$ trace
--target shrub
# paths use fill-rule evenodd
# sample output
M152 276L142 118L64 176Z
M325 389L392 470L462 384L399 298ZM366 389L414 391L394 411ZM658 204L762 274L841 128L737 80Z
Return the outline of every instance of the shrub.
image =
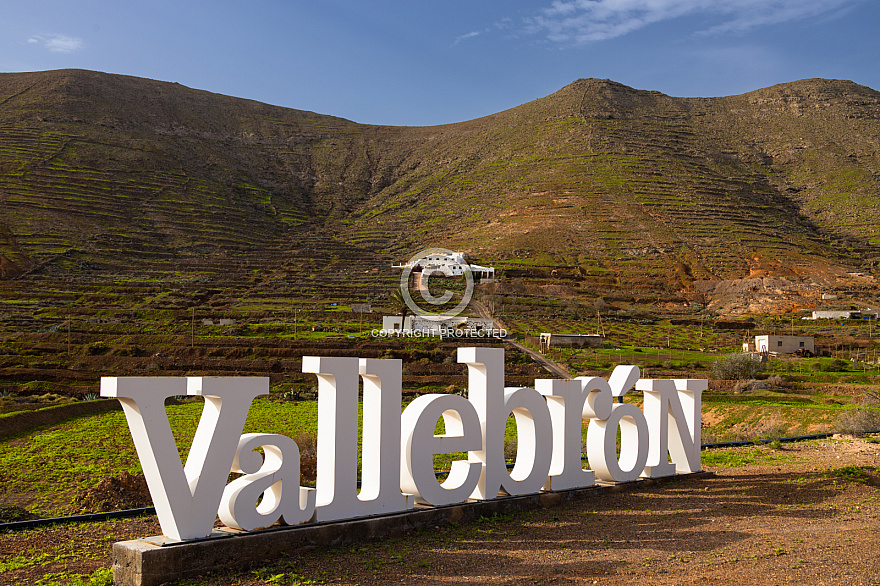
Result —
M774 374L769 377L766 381L767 385L771 387L779 388L783 388L787 386L787 382L785 378L778 374Z
M753 379L739 382L734 386L734 393L741 393L766 389L770 386L767 382Z
M718 358L713 364L711 370L711 376L716 379L723 380L733 380L754 379L757 375L766 370L766 365L753 355L741 353L734 353Z
M29 402L35 403L56 404L65 404L77 401L74 397L65 396L55 393L45 393L38 396L29 396Z
M874 391L868 391L861 397L860 404L856 407L848 410L839 416L835 423L835 430L839 433L858 436L863 435L867 432L880 430L880 392Z
M467 389L463 387L458 386L454 384L451 384L444 388L444 394L453 394L461 396L466 398L468 394Z
M38 517L25 509L15 505L0 505L0 523L7 523L37 519Z
M863 435L867 432L880 430L880 411L870 407L864 406L859 406L844 412L839 416L835 423L835 430L839 433L858 436Z
M301 400L301 389L292 389L287 391L282 392L277 395L278 399L285 401L297 401Z
M515 461L517 456L518 446L517 437L513 436L505 437L504 448L504 455L506 461Z
M299 449L300 453L300 473L303 481L315 481L317 474L317 434L312 431L304 431L293 437Z
M105 342L101 341L97 341L91 343L86 346L86 350L87 354L92 355L101 355L105 354L110 351L110 346Z
M41 391L44 393L52 391L54 389L54 385L50 382L46 381L30 381L24 385L24 389L29 392L36 392Z
M753 439L760 441L765 440L777 440L781 438L791 437L805 434L802 428L793 429L780 422L773 422L761 431L757 432ZM780 443L776 441L771 441L771 449L781 449L781 447L773 447L772 443L779 445Z
M850 363L845 360L839 359L834 359L830 361L822 361L812 364L812 369L823 372L844 372L850 369Z

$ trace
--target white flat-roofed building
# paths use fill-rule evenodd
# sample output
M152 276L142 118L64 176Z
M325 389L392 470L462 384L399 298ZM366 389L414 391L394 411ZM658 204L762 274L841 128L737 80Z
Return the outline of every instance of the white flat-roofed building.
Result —
M812 319L877 319L879 311L871 309L864 309L862 310L821 310L812 312Z
M540 349L543 354L552 348L604 348L604 337L600 335L586 334L546 333L541 333L539 339Z
M486 267L468 263L463 252L444 253L435 252L402 265L393 265L393 268L409 268L426 276L437 275L450 277L466 275L468 268L476 279L494 279L494 267Z
M849 319L855 311L849 310L820 310L812 312L812 319Z
M774 335L765 335L761 336L755 336L755 350L759 353L792 354L798 351L808 351L815 354L815 346L814 337L810 336Z
M494 336L495 323L492 318L479 318L459 316L428 316L410 315L405 317L401 316L382 316L382 327L384 331L389 332L399 331L405 333L418 332L423 335L433 335L437 336L446 334L451 330L461 330L464 335L483 335L483 333L489 333Z

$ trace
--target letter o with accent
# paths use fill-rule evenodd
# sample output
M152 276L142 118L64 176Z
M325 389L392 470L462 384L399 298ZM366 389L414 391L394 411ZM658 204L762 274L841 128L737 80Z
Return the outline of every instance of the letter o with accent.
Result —
M614 404L608 420L592 420L588 428L587 441L587 451L590 465L598 479L609 481L626 482L638 479L644 469L648 456L648 426L645 416L637 406L632 404ZM621 444L619 458L616 443L618 425L621 432Z

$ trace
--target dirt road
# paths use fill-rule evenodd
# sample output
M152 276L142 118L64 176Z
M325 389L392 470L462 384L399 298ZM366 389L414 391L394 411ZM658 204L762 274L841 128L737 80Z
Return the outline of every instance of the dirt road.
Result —
M505 342L527 354L547 371L556 377L563 379L570 379L574 377L561 365L549 359L538 352L521 344L512 338L507 338ZM471 307L473 307L481 318L494 319L496 328L504 328L504 323L492 316L484 304L476 300L471 300Z
M590 584L613 585L747 584L762 585L801 584L880 585L880 473L880 445L857 438L787 444L784 449L751 447L703 452L704 468L715 471L713 477L680 481L578 501L565 506L446 527L393 539L329 549L294 552L279 563L217 574L184 582L190 586L206 584ZM0 584L35 583L53 573L92 575L109 567L112 541L159 534L154 518L118 522L60 526L0 536Z

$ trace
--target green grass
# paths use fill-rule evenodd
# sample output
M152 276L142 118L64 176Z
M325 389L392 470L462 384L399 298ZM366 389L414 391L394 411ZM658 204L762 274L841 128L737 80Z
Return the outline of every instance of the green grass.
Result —
M116 475L124 471L134 474L142 472L124 415L121 411L104 414L77 419L31 435L25 440L6 441L0 457L0 474L9 493L30 494L26 507L43 516L64 515L74 511L73 497L92 487L103 476ZM295 437L303 433L317 433L317 401L283 402L257 398L251 407L243 432L275 433ZM181 459L185 460L201 415L202 401L188 400L178 404L170 404L166 408ZM440 454L435 457L435 469L448 469L454 459L467 457L463 454ZM515 425L512 417L508 419L506 435L511 438L515 435Z
M706 450L701 452L701 465L711 467L740 467L750 465L789 462L796 461L794 456L768 448L730 448Z
M851 482L863 483L867 483L870 477L869 472L878 473L876 467L868 466L847 466L830 471L828 476L832 477L847 480Z
M735 395L712 393L703 395L703 403L708 406L720 405L746 405L754 407L793 407L809 409L842 410L848 406L842 404L825 404L821 402L821 396L802 397L798 396L789 396L783 393L774 393L767 391L761 394Z
M110 568L99 568L87 574L73 571L46 571L72 566L79 561L104 559L105 553L99 548L95 548L88 538L63 540L48 538L36 546L21 546L14 555L6 555L0 558L0 573L14 572L16 570L33 568L39 577L32 584L47 586L109 586L112 582L112 572ZM77 526L74 532L83 531L94 531L97 526L106 527L103 523L85 523ZM47 531L44 529L24 531L21 535L26 538L32 534ZM108 546L117 539L112 533L104 538ZM44 573L40 576L41 568Z

